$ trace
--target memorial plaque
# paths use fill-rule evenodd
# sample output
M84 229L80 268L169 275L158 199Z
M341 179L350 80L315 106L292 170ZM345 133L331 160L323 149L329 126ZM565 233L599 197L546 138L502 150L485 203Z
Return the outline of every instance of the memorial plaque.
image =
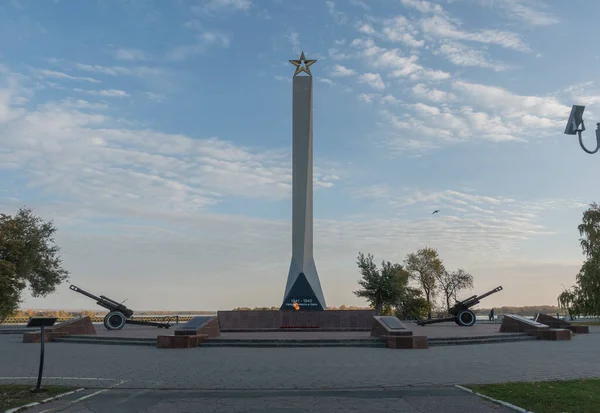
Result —
M397 317L393 316L381 316L380 319L389 329L406 329L406 327Z
M509 317L516 320L526 323L533 326L540 327L548 327L547 325L540 323L522 316L511 314L512 315L507 315L504 317Z
M300 273L297 279L292 287L283 304L280 310L289 310L296 311L296 308L305 311L313 311L311 310L323 311L324 309L319 302L314 293L313 290L305 276L304 273Z
M192 318L192 319L175 330L174 335L193 335L197 333L199 329L216 317L211 315L212 316L197 316Z

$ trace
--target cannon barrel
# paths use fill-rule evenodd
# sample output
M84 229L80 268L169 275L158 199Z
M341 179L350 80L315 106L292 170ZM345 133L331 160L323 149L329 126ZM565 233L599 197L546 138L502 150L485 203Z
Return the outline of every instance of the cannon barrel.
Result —
M111 299L102 295L98 297L74 285L70 285L70 289L88 297L96 301L96 304L110 311L117 311L123 313L127 319L132 316L134 312L126 306Z
M488 296L493 294L502 290L504 288L501 286L499 286L477 297L478 299L479 300L480 300L487 297Z

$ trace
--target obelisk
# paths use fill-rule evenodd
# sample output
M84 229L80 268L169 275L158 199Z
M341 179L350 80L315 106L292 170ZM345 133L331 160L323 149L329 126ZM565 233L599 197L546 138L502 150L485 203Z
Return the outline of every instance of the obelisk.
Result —
M313 90L312 75L309 68L317 60L306 60L303 51L299 60L289 60L296 68L293 79L293 105L292 138L293 143L292 158L292 257L281 310L326 310L326 305L313 256L313 116L312 112Z

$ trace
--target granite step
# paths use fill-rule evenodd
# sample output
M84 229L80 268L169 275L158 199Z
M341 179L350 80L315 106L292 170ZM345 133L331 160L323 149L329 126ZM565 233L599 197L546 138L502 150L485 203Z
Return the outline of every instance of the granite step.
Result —
M208 340L203 342L200 347L235 347L258 348L298 348L321 347L352 348L386 348L386 344L381 341L367 342L322 342L315 340L300 342L302 341L290 342L266 340L247 341L239 340L227 342L219 342L215 340Z
M206 342L225 343L239 343L237 342L254 343L279 342L285 344L302 343L310 342L311 343L328 343L332 344L339 343L354 343L358 344L363 343L378 343L382 341L377 338L371 339L367 338L363 339L341 338L336 339L328 338L210 338L206 340Z
M502 333L504 334L488 335L479 335L467 336L445 337L434 337L428 338L428 342L445 341L460 341L469 340L492 339L509 339L523 337L531 337L525 333Z
M529 341L536 340L536 337L530 336L523 337L497 338L474 339L464 340L443 340L429 341L429 347L442 346L466 345L487 344L494 344L501 343L516 342Z
M65 337L60 338L56 338L52 341L57 342L73 343L82 344L89 344L112 345L120 345L143 346L149 346L156 347L156 339L149 340L145 339L120 339L104 338L100 339L96 338L83 338Z

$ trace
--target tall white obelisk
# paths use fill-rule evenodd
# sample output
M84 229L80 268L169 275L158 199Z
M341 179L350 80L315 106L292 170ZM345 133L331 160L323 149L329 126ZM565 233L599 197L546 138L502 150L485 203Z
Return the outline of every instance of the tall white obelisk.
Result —
M292 133L293 143L292 166L292 257L281 310L326 310L326 304L313 257L313 119L312 112L313 90L312 76L309 68L317 60L306 60L303 51L300 60L289 60L296 68L293 79L293 110ZM298 76L302 73L307 73L303 76Z

